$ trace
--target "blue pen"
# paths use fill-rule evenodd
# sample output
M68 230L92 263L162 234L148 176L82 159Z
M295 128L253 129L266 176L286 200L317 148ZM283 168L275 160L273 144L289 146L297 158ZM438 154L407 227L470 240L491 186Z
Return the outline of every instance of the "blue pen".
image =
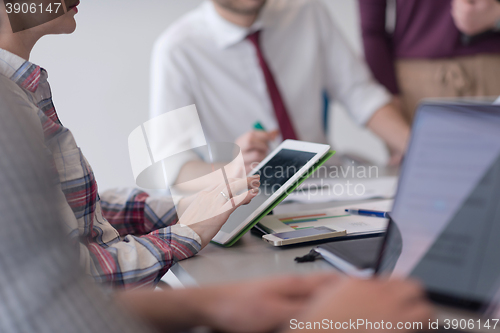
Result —
M388 212L378 211L367 210L359 209L345 209L346 212L353 215L369 216L374 217L384 218L388 218Z

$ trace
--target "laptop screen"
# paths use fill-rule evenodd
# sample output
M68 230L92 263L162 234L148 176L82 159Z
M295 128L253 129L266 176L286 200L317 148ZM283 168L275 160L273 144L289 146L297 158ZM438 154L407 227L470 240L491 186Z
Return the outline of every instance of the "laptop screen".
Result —
M394 276L411 276L419 279L430 293L452 299L483 303L487 302L498 283L500 272L500 107L480 105L436 105L426 104L420 108L414 123L411 143L406 156L392 213L392 219L379 265L379 272L392 271Z

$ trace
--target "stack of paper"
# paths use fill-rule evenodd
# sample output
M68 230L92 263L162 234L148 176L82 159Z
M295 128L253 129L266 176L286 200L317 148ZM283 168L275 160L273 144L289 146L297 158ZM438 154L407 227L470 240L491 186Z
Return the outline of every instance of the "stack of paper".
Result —
M350 215L344 211L349 208L383 211L390 211L393 204L393 200L382 200L378 202L345 206L321 210L305 211L294 213L274 215L269 215L265 217L259 222L262 228L270 233L284 232L316 227L321 226L325 226L335 230L346 230L348 235L357 235L384 232L387 226L388 219L355 215Z

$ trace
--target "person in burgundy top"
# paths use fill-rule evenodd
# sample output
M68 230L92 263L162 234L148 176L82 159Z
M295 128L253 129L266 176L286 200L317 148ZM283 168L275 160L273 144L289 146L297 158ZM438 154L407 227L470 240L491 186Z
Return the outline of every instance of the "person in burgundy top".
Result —
M424 98L474 96L500 96L500 2L496 0L397 0L393 1L383 0L359 0L363 41L366 59L375 77L391 92L398 97L406 117L411 120L419 101ZM391 32L386 31L387 23L395 15L395 24Z

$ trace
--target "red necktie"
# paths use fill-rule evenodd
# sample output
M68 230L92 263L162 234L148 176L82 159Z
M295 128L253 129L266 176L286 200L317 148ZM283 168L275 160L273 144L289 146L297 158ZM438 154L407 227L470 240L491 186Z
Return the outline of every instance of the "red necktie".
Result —
M246 37L255 46L260 65L264 75L267 87L273 106L276 117L279 125L283 140L290 139L298 140L289 117L284 103L271 71L264 57L259 43L260 31L257 31Z

